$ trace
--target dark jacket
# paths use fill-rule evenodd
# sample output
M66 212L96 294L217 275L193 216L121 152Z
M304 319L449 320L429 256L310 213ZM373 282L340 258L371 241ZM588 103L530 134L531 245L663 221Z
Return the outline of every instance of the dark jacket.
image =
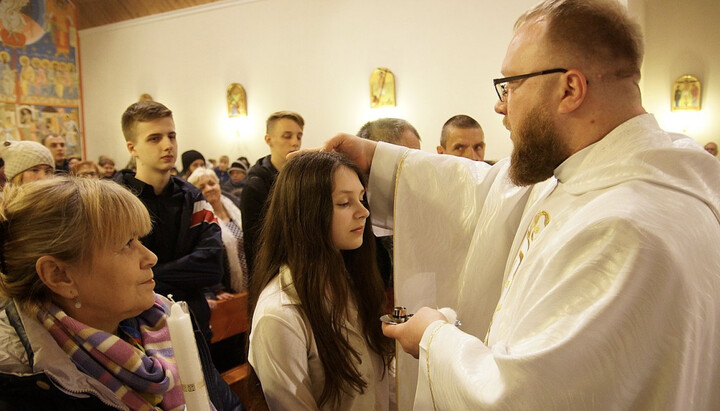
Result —
M35 362L36 353L47 358L39 360L48 363L60 363L67 360L61 357L54 361L46 357L56 355L68 357L59 347L43 350L41 354L38 349L42 347L42 342L28 337L39 333L47 333L44 343L56 343L38 322L34 324L26 324L34 319L21 315L13 301L7 301L0 316L0 339L3 345L0 349L14 357L15 351L8 345L15 345L18 341L24 348L25 357L17 363L18 371L8 371L10 361L3 361L0 373L0 410L25 411L45 410L62 411L98 411L123 409L112 404L112 399L107 397L109 390L91 390L79 392L75 395L69 392L77 380L92 379L75 368L63 371L43 369L39 369ZM213 365L207 345L196 325L195 335L209 397L218 410L229 410L236 411L244 409L236 395L229 388ZM34 327L34 331L28 332L25 325ZM22 368L30 368L32 372L21 372ZM53 380L48 376L49 372L53 375Z
M153 268L156 283L155 292L165 296L172 294L175 301L186 301L209 342L210 336L209 323L210 311L203 293L203 288L213 286L221 282L223 271L223 246L220 228L210 207L199 190L189 183L172 175L168 184L160 195L155 195L153 187L135 178L132 172L122 171L115 180L128 188L144 203L150 214L153 224L152 232L141 239L142 243L158 256L158 262Z
M244 189L241 194L241 207L245 254L250 276L252 276L252 271L254 263L254 258L258 245L258 237L267 208L267 204L271 188L277 178L278 170L272 165L269 155L260 159L250 168Z

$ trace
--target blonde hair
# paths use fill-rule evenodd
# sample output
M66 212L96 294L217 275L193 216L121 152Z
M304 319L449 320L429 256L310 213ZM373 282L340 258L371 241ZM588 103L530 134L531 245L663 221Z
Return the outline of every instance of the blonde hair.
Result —
M152 222L143 203L123 187L112 181L65 177L58 177L20 186L12 186L5 192L0 211L0 295L14 299L26 308L31 310L38 305L50 300L52 293L42 282L36 272L36 261L42 256L49 255L69 264L89 264L96 251L125 244L132 236L143 236L150 232Z
M305 123L303 117L299 114L295 112L289 111L278 111L270 115L266 121L266 133L269 134L271 129L275 123L279 120L284 119L288 119L293 121L299 125L302 130Z

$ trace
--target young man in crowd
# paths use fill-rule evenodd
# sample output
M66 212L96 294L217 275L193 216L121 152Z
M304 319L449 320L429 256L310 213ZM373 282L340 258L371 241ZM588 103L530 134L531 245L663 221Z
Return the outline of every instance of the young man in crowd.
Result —
M265 141L270 149L270 154L258 160L254 166L249 170L247 180L241 194L241 206L245 253L250 275L252 274L257 237L259 233L265 213L265 204L276 177L287 161L286 157L288 153L299 150L301 146L304 126L304 120L300 114L289 111L280 111L272 114L267 118Z
M122 116L122 128L128 151L136 161L137 173L125 171L119 174L116 180L131 190L145 204L152 218L153 226L151 233L141 239L144 245L157 255L158 262L153 269L156 284L155 291L165 296L172 294L174 300L187 302L207 340L211 337L209 326L210 310L203 294L203 288L219 284L222 274L222 247L221 232L211 208L198 189L180 178L170 175L177 158L177 144L175 126L171 111L162 104L152 101L140 101L129 106Z
M49 134L42 138L41 143L42 144L49 149L53 156L55 163L55 174L68 174L70 169L68 161L66 157L66 144L65 139L63 136L56 134Z

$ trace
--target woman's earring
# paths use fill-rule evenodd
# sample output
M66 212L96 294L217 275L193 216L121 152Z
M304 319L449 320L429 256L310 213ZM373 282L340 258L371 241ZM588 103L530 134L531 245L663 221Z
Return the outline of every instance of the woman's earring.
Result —
M75 296L73 300L74 301L74 305L76 309L80 309L82 306L82 305L79 299L79 296Z

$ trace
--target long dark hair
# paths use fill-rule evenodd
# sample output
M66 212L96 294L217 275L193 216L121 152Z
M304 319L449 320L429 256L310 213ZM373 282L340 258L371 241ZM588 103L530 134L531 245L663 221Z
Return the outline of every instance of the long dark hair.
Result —
M300 309L310 322L325 375L325 384L318 405L339 403L343 394L363 393L367 386L356 366L361 355L349 344L344 320L348 317L348 301L354 301L357 307L359 324L367 344L371 350L380 355L386 368L394 353L394 343L382 334L378 318L384 313L385 299L384 286L377 268L374 239L370 222L366 221L362 246L357 249L341 251L334 245L330 235L333 212L332 192L334 172L340 167L347 167L356 173L362 184L366 186L364 177L356 165L340 154L316 152L298 155L284 166L276 181L260 236L260 244L255 262L256 266L250 287L250 311L252 315L260 294L267 284L277 275L282 265L288 265L301 303Z

